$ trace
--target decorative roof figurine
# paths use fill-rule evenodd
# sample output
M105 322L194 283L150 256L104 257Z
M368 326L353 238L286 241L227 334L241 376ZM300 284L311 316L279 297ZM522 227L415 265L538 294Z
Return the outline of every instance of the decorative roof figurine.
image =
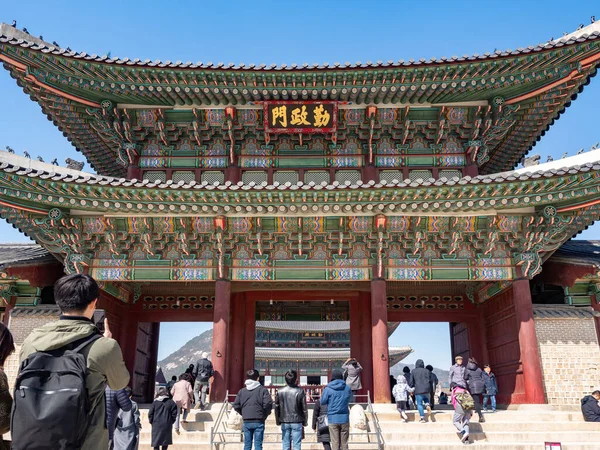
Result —
M67 164L67 168L70 169L80 171L82 170L85 164L82 162L74 160L70 158L66 158L65 161Z
M523 164L524 167L528 167L538 165L541 157L539 154L538 154L533 155L533 156L525 158Z
M25 158L31 159L31 158L30 154L26 151L23 152Z

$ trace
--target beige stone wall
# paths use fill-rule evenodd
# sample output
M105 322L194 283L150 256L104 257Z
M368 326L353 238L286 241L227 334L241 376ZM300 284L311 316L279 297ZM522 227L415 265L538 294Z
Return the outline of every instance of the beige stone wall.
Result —
M18 362L21 345L27 336L35 329L58 319L58 311L55 315L19 315L11 316L9 322L9 328L13 336L15 344L15 351L5 362L4 370L7 376L10 388L12 390L18 371Z
M569 405L578 406L582 397L600 388L600 348L593 318L536 318L535 323L544 379L544 385L548 404L555 405Z

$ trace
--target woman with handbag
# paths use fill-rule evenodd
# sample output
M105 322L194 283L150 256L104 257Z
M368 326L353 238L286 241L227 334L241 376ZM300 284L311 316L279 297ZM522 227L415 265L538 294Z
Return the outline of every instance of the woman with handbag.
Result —
M327 405L321 405L319 400L317 400L314 407L312 422L312 429L317 432L317 442L321 442L323 444L324 450L331 450L330 441L330 437L328 425L327 410Z

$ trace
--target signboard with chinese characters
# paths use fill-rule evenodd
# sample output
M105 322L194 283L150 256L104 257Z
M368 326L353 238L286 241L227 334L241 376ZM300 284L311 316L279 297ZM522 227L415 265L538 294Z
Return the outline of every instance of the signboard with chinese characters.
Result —
M264 111L265 131L268 133L332 133L336 131L338 108L336 102L328 101L273 101L275 102L264 102Z

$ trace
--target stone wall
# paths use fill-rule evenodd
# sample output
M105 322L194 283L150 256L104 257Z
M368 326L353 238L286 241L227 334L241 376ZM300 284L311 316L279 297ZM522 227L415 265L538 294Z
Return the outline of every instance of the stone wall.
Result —
M9 328L13 336L15 344L15 351L5 362L4 370L8 379L11 391L18 372L18 362L21 345L25 339L33 330L58 319L60 313L57 307L43 307L29 308L16 308L12 310L9 322Z
M541 360L547 404L559 406L579 406L581 398L596 389L600 389L600 347L595 322L591 308L581 308L559 305L548 306L534 305L535 324Z

